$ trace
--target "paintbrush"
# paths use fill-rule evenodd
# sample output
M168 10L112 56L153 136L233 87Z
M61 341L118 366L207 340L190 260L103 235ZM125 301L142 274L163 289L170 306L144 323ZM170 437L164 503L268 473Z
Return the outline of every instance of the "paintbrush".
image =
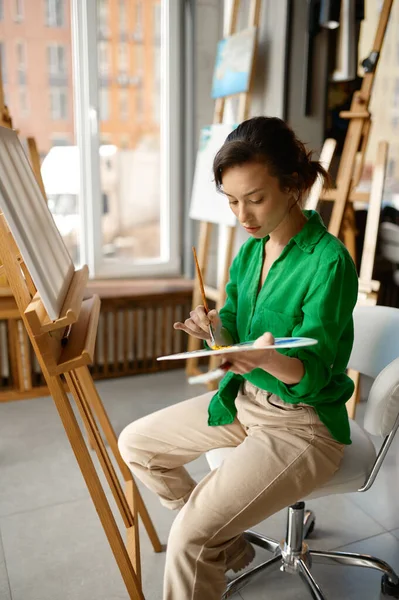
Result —
M204 306L205 314L208 316L209 310L206 298L204 286L203 279L201 271L199 264L195 247L192 247L196 268L200 289ZM209 327L211 346L215 346L216 344L214 332L211 322Z

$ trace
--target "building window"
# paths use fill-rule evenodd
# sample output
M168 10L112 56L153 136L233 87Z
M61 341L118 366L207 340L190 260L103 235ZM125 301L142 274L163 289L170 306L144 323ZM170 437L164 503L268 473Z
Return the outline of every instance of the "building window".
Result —
M5 44L4 42L0 42L0 54L1 74L3 83L6 83L7 79L6 61L5 50Z
M154 25L154 41L157 45L161 43L161 5L159 4L155 4L154 7L153 11Z
M127 19L126 4L126 0L119 0L119 29L120 33L125 33L127 30Z
M22 22L24 13L23 6L23 0L14 0L14 21L18 22Z
M17 71L18 75L18 82L21 86L26 84L26 73L27 69L26 54L26 43L23 41L18 41L16 44Z
M109 0L98 0L97 9L98 7L98 27L101 35L106 36L109 34Z
M105 121L109 120L110 116L109 97L109 89L105 87L101 87L99 91L99 117L101 121Z
M64 19L65 15L64 11L65 9L65 4L64 0L46 0L46 26L51 27L63 27L65 23Z
M29 115L29 106L28 93L26 88L20 88L19 91L19 98L20 112L23 117L25 117Z
M118 69L120 73L128 73L129 71L129 47L127 43L120 43L118 47Z
M143 117L144 111L144 91L142 86L141 85L137 87L136 96L136 103L137 117L140 121Z
M119 114L120 120L125 121L129 120L129 93L128 89L120 89L119 92Z
M98 46L98 55L99 71L100 77L106 77L110 75L111 65L110 47L108 42L104 41L99 41Z
M395 108L399 107L399 78L398 76L395 80L394 92L393 105Z
M48 71L49 75L53 75L57 76L61 75L65 76L67 74L66 59L66 50L65 46L58 44L52 44L47 47L47 53Z
M51 118L54 120L67 120L67 90L65 89L56 87L50 90L50 104Z
M59 134L56 134L51 137L51 142L53 147L56 146L67 146L71 145L71 143L69 137L62 135L64 134L57 135Z
M0 0L0 20L3 20L4 16L4 1L2 0Z
M153 116L156 123L160 123L161 99L161 85L160 62L160 58L161 51L160 46L155 46L154 51L154 90L153 109L154 113Z
M134 30L134 36L137 41L141 41L143 38L143 11L142 0L137 0L136 3L135 19Z
M143 74L144 68L144 50L142 45L140 44L136 44L134 48L135 48L135 66L136 74L139 76Z

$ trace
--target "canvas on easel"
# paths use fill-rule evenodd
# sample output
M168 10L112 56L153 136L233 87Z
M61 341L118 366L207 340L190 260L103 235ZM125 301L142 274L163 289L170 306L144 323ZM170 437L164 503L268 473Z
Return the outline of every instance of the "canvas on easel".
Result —
M16 302L23 322L75 455L131 599L143 600L138 522L140 516L156 552L162 550L157 534L130 472L120 456L116 437L96 389L88 368L93 358L100 307L98 295L83 300L88 276L87 266L75 271L62 239L46 206L28 160L15 132L0 126L0 257L13 296ZM65 388L64 379L74 400L103 470L126 529L126 545L123 540L103 488ZM127 488L124 493L101 434L103 434L115 458ZM22 205L30 220L29 225L17 211ZM47 237L48 243L31 237ZM52 244L50 253L47 244Z
M224 115L225 101L231 93L238 96L238 112L236 122L238 123L248 118L253 80L256 50L256 43L261 4L261 0L251 0L248 11L248 19L246 32L251 32L245 34L246 61L242 62L238 61L234 48L230 57L226 53L221 57L220 51L226 48L226 44L219 45L219 54L216 60L214 83L214 97L216 97L214 116L214 125L224 124ZM230 220L222 222L227 228L224 252L220 260L222 276L215 287L207 284L207 275L210 252L211 235L215 222L210 214L200 211L199 220L198 260L204 278L206 298L214 302L218 311L224 304L226 296L225 288L228 281L229 270L232 259L236 227ZM236 32L240 0L233 0L229 17L229 22L225 39L230 39ZM192 358L187 361L186 373L190 377L200 374L198 358ZM235 79L231 74L219 69L224 61L232 69L248 75L241 78L241 83L245 80L245 86L238 83L239 77ZM201 304L201 291L196 280L193 291L193 308ZM188 343L188 351L198 350L201 345L201 341L190 336ZM226 86L217 86L218 72L221 80L226 75L230 83ZM211 357L209 361L209 368L214 369L217 363L217 357ZM194 195L192 206L198 207L199 196ZM222 217L231 220L233 216L226 217L225 207L220 209ZM194 189L195 194L200 188L200 181ZM223 198L218 197L219 204L223 204ZM208 386L214 390L214 382ZM212 191L212 196L215 197L216 191ZM228 127L234 127L231 123Z

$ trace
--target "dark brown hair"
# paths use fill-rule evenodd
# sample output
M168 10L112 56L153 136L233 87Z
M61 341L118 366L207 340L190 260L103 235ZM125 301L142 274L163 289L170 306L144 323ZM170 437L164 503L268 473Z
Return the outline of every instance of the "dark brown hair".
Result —
M229 134L224 143L216 155L213 164L214 177L217 189L221 191L223 172L228 168L250 162L264 162L268 167L271 175L278 178L281 189L294 190L298 192L298 202L301 203L305 194L309 191L318 176L324 178L324 187L329 187L331 178L319 162L312 160L312 151L308 151L289 126L282 119L271 117L256 117L243 122Z

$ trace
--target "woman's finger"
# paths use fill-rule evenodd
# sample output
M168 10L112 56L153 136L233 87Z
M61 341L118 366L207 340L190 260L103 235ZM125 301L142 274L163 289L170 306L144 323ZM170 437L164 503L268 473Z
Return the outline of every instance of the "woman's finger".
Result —
M206 312L200 313L197 308L197 310L193 311L190 312L190 317L193 322L200 328L204 331L208 331L209 329L210 322L205 313Z
M201 339L205 339L204 332L199 328L187 327L185 323L177 322L173 325L174 329L183 331L189 335L196 336L194 337L198 337Z

